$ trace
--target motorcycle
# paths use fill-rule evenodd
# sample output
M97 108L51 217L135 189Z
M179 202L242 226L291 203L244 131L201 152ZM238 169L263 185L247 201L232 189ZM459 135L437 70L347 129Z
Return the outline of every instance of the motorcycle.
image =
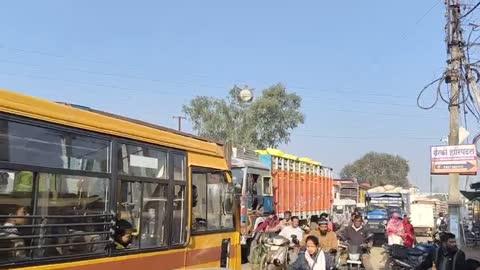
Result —
M391 245L393 246L384 245L385 252L388 257L385 266L384 270L426 270L431 268L436 248L436 244L420 244L412 248L407 248L403 246L399 245Z
M340 251L336 257L335 260L336 269L365 269L361 260L362 255L370 253L370 248L368 243L374 238L374 234L369 234L366 238L364 243L360 245L354 245L350 244L346 241L340 238L339 249ZM346 262L344 261L346 257Z
M294 261L294 255L298 245L299 245L299 241L296 236L292 235L292 242L295 246L290 246L291 242L285 237L273 234L265 236L261 241L262 245L266 246L266 252L262 259L261 266L263 267L260 269L277 270L286 270L289 264Z

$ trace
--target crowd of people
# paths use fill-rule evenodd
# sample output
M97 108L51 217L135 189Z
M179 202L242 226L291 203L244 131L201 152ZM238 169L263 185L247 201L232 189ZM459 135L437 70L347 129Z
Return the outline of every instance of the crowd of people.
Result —
M298 217L292 215L290 211L284 213L284 219L279 219L274 213L265 218L258 219L253 230L257 233L275 233L288 239L292 248L297 251L296 254L290 254L290 269L299 270L305 269L310 270L312 269L317 270L330 269L335 265L335 261L339 248L339 239L352 245L364 248L368 248L372 244L360 213L356 212L352 214L352 219L348 225L342 228L335 228L328 215L325 213L318 216L312 216L309 223L301 227ZM363 253L360 259L364 267L368 270L373 269L368 253ZM338 257L346 262L347 258Z
M339 243L347 243L351 246L355 246L362 250L359 260L366 270L374 269L371 262L368 250L374 244L361 216L360 212L354 211L349 222L338 228L334 226L326 213L319 216L312 216L307 224L300 226L299 218L286 211L281 219L274 214L256 220L254 233L275 233L286 238L290 241L290 246L297 250L297 254L290 257L289 269L298 270L321 270L334 269L338 261L345 263L348 258L348 251L343 258L339 251L340 247ZM455 235L447 231L440 234L438 245L429 266L439 270L480 270L480 263L475 260L465 258L465 254L457 247ZM398 213L393 213L386 225L386 234L388 245L401 245L408 249L414 247L417 243L415 236L414 228L407 215L402 216ZM444 225L442 221L437 230Z

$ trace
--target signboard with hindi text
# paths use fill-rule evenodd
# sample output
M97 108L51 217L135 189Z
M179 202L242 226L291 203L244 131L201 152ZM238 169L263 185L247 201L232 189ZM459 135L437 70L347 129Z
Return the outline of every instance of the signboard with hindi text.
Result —
M441 146L435 146L431 147L431 174L440 175L445 175L451 173L457 173L463 175L477 175L477 166L476 145L467 145Z

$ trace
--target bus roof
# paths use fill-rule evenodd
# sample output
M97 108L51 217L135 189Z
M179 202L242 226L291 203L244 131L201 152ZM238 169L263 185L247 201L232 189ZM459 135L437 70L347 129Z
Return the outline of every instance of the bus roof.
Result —
M64 103L58 103L39 98L33 97L3 89L0 89L0 112L10 113L14 115L27 117L39 120L111 135L138 140L149 143L216 156L224 157L223 144L205 139L191 134L181 132L157 125L138 120L93 109L86 107Z

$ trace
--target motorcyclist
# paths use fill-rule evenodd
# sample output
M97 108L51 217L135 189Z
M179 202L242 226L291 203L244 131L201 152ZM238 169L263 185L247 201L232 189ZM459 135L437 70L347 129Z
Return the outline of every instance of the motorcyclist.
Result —
M341 239L347 243L352 246L357 246L361 247L364 251L361 255L361 260L363 265L366 270L373 270L373 267L370 261L370 256L366 251L372 244L369 234L363 225L363 219L361 215L355 215L353 218L353 224L344 229L341 235Z
M391 217L387 224L386 230L388 241L388 245L402 245L405 243L403 243L405 235L404 225L402 220L400 214L396 212L394 212Z
M464 269L465 265L465 254L462 250L458 249L455 237L455 235L451 233L443 233L440 237L441 244L436 252L434 260L435 266L437 270L459 270Z
M333 224L329 218L329 214L324 212L320 215L320 219L324 219L327 220L328 224L328 230L333 232L334 228Z
M412 248L416 240L415 239L415 234L413 225L410 222L410 220L408 216L406 215L404 215L403 222L404 232L405 230L404 239L404 246L408 248Z
M291 225L287 226L281 230L280 234L279 235L284 237L288 239L290 242L289 257L291 262L294 262L296 260L298 253L300 249L300 242L303 238L303 231L299 226L299 219L296 215L291 218Z
M299 226L299 217L295 216L291 218L292 222L291 225L287 226L281 230L280 234L279 235L284 237L288 239L291 243L292 246L295 245L292 235L295 235L299 242L303 237L303 231Z
M273 213L266 218L262 218L258 224L255 229L255 233L272 232L276 232L280 231L280 221L277 216ZM260 217L256 219L260 219L262 217Z
M320 248L319 240L315 236L311 235L306 238L306 250L300 253L297 259L288 269L291 270L328 270L332 269L333 264L330 257L325 254Z
M320 235L319 228L319 217L316 215L315 215L310 218L310 223L308 227L306 227L306 234L304 234L304 236L300 244L303 247L305 247L306 243L306 238L311 235L317 237L318 239Z
M291 225L292 221L292 215L291 211L285 211L284 214L284 218L280 220L280 230L281 230L286 227L290 225Z
M310 232L310 234L305 236L302 242L302 246L306 244L306 239L309 235L313 235L317 237L319 240L321 250L327 253L331 253L333 254L337 252L338 246L338 242L336 233L328 230L328 221L324 219L320 219L319 223L319 227L317 231L315 232Z

